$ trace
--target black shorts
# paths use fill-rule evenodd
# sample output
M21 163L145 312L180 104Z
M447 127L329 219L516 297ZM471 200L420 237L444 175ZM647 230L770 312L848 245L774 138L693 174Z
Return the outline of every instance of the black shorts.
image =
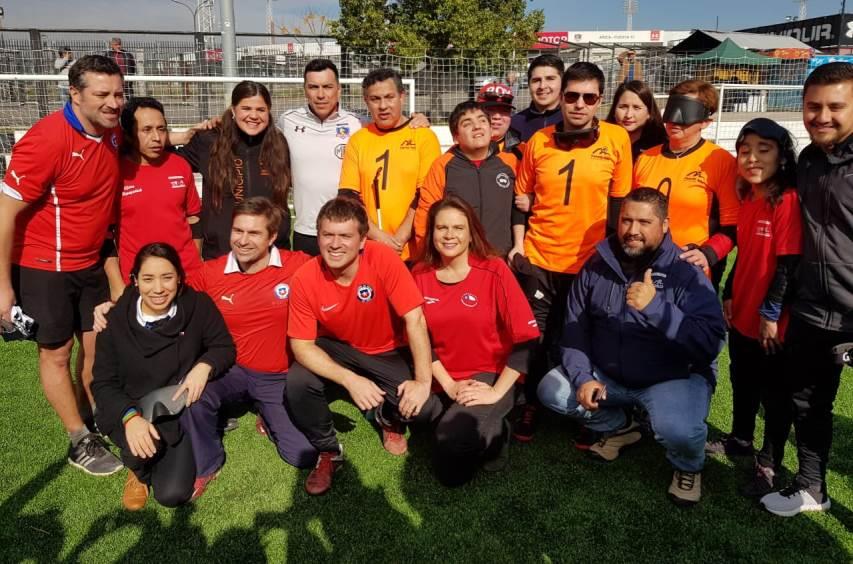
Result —
M35 339L38 343L44 345L62 344L72 337L76 331L91 331L93 326L93 311L95 306L109 299L109 284L102 265L98 264L89 268L72 272L61 272L40 270L16 265L12 265L12 279L17 302L26 314L33 318L37 323Z

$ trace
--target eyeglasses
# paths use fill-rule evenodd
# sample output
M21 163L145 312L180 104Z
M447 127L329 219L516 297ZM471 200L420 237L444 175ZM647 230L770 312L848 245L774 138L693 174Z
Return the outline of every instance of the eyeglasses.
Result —
M563 93L563 99L566 103L573 104L577 102L582 97L585 104L590 106L596 104L600 100L601 96L593 93L582 93L571 91L567 91Z

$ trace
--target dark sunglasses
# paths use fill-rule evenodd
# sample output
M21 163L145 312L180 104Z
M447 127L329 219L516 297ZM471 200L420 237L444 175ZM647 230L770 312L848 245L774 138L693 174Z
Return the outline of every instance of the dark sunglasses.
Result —
M567 91L563 93L563 99L566 103L573 104L577 102L582 97L586 105L594 105L600 100L601 96L593 93L582 93L571 91Z

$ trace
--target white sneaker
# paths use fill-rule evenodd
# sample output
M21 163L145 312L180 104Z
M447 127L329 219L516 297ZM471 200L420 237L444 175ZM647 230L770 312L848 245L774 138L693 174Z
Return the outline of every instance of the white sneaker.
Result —
M801 490L797 485L792 485L787 488L776 492L770 493L761 498L760 503L770 512L779 516L788 517L796 515L802 512L818 512L827 511L831 505L829 497L825 495L821 495L823 501L817 500L808 489L802 488Z

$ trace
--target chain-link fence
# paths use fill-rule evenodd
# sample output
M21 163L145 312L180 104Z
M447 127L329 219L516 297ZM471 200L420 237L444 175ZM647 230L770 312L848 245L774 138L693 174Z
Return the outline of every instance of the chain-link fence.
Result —
M300 79L306 62L320 56L332 59L340 68L342 77L356 83L373 68L394 67L416 84L415 110L426 114L436 124L443 124L457 103L471 98L483 84L496 80L508 83L516 94L515 106L520 110L530 103L526 74L528 63L539 52L508 52L499 56L482 56L478 53L461 51L441 56L402 57L393 53L367 54L343 52L331 37L237 35L239 77L255 77L269 82L275 98L275 112L304 103L299 83L281 84L268 78ZM133 83L134 95L153 95L166 103L168 117L174 125L187 125L220 113L224 109L226 85L193 77L218 77L222 75L221 35L204 33L61 30L3 30L0 34L0 75L55 75L54 63L60 50L69 49L75 59L89 53L106 53L112 37L121 37L123 49L135 58L137 75L146 79ZM597 63L607 77L601 116L607 114L615 87L626 78L641 78L652 88L662 107L670 87L687 78L703 79L718 85L734 85L724 92L718 117L723 124L715 135L724 143L731 136L725 124L740 122L740 117L767 112L799 112L799 93L789 85L802 85L807 71L807 59L711 59L667 53L665 49L625 45L565 44L551 52L561 57L567 65L580 60ZM0 152L7 153L13 140L12 132L26 129L39 118L61 106L66 92L60 76L56 82L24 80L0 79ZM344 84L343 105L359 112L364 109L358 85ZM171 77L154 81L149 77ZM772 87L762 95L764 85ZM779 85L790 86L786 89L775 89ZM731 115L741 116L731 122Z

